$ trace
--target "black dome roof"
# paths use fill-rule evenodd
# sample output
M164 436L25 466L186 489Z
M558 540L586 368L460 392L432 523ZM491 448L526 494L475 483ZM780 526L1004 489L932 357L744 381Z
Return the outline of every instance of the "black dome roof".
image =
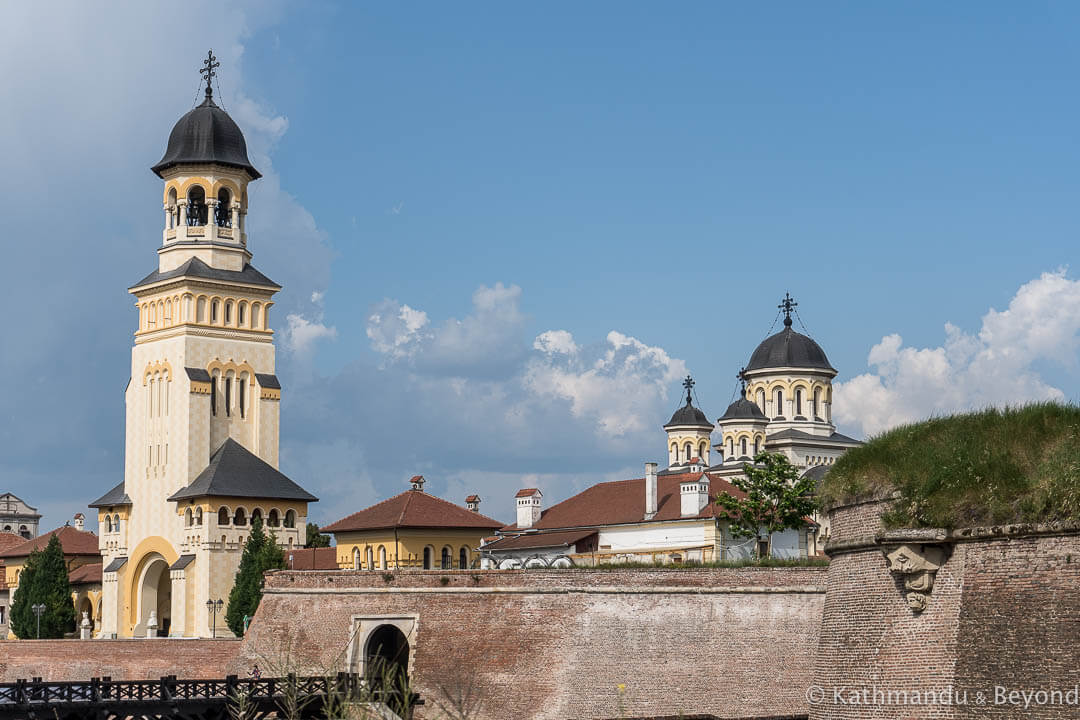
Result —
M181 163L213 163L245 169L253 179L262 176L251 164L247 155L246 142L240 129L228 114L214 103L208 94L203 103L181 117L172 130L164 156L152 169L159 177L164 170Z
M712 428L713 424L708 419L703 411L695 407L688 401L686 405L676 410L671 419L664 427L694 425Z
M728 407L725 413L719 420L741 419L767 420L767 418L757 405L744 397L741 397Z
M765 368L786 367L823 369L835 371L830 364L822 348L812 339L793 330L787 323L784 329L761 342L752 355L744 371L751 371Z

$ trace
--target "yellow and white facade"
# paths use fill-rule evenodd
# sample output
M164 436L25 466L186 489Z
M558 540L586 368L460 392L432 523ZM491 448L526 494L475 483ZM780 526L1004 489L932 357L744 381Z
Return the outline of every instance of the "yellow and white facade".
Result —
M308 495L276 470L278 462L280 386L275 375L275 350L269 312L278 286L253 268L245 230L249 182L260 176L247 160L242 133L229 116L213 103L209 87L205 102L180 119L172 133L165 158L153 169L163 181L165 224L156 270L130 289L139 315L131 355L131 379L126 391L125 481L90 506L98 509L100 548L103 565L100 637L144 637L150 634L184 637L209 637L213 623L206 601L227 600L252 518L257 515L285 548L304 544ZM217 636L228 635L223 616L217 618Z

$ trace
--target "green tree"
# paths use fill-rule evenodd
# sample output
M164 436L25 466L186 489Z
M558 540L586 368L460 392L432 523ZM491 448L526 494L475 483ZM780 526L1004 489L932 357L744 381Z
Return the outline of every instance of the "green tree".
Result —
M330 536L321 533L319 525L308 521L306 528L306 537L305 548L330 547Z
M10 616L12 632L19 638L37 638L38 620L32 609L34 604L43 604L46 608L40 619L40 638L60 638L75 629L75 610L71 593L69 578L62 547L56 534L53 534L44 550L33 550L24 564L14 596Z
M805 525L805 519L817 509L814 480L800 476L800 471L781 454L762 452L754 457L754 464L744 464L744 475L730 479L733 485L746 493L746 497L740 498L721 493L716 500L722 516L730 521L729 531L735 538L768 537L770 546L772 534L786 529L799 528Z
M232 590L229 595L228 605L225 616L226 624L236 637L242 636L244 631L244 618L253 616L259 604L262 595L263 573L268 570L285 568L284 554L273 532L268 537L263 530L261 518L254 518L252 522L252 528L245 545Z

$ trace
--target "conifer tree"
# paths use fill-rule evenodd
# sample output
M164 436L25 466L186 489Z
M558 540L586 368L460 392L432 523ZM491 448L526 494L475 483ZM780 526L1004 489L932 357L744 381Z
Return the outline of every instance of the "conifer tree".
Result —
M238 638L244 634L244 616L253 616L261 599L263 574L267 570L285 568L284 553L277 543L276 537L272 532L268 538L263 529L261 519L255 518L252 522L252 528L244 548L239 567L236 574L233 588L230 592L225 618L228 627Z
M62 547L56 534L53 534L44 550L33 550L24 564L14 596L10 615L12 632L21 639L38 638L38 619L31 607L36 604L43 604L46 608L40 619L40 638L62 638L65 633L75 631L75 611L68 574Z

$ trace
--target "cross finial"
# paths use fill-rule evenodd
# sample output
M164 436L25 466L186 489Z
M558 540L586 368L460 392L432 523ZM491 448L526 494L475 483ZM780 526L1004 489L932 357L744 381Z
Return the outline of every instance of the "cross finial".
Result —
M787 291L784 298L778 307L784 311L785 315L784 325L789 328L792 324L791 315L794 309L798 305Z
M687 405L691 404L691 391L695 384L695 382L690 375L687 375L682 384L685 389L686 387L687 395Z
M742 393L745 397L747 385L747 380L745 372L745 366L739 370L737 377L741 383L741 387Z
M212 97L211 79L216 76L215 68L219 68L220 64L210 49L208 52L208 56L203 62L203 66L200 70L200 73L206 82L206 88L205 92L208 100Z

